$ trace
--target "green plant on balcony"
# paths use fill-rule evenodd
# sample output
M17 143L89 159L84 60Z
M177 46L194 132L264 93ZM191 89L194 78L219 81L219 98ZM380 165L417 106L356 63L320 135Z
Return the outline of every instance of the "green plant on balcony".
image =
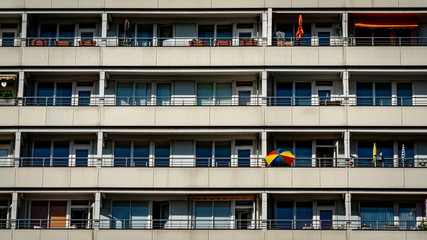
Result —
M14 95L12 91L5 91L1 93L0 94L1 98L0 101L0 105L14 105L15 100L16 96Z
M423 221L417 226L418 231L419 230L427 230L427 223Z

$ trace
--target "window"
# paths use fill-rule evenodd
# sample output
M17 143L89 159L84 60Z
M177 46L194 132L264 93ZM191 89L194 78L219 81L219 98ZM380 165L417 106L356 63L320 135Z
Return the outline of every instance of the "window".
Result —
M207 167L211 166L212 158L212 149L213 143L209 141L199 141L197 142L196 143L196 167Z
M410 106L413 104L412 99L412 83L397 83L397 105L400 106Z
M399 163L399 167L414 167L415 165L414 159L415 155L414 146L414 142L404 141L406 142L398 142L398 147Z
M198 83L197 86L197 101L198 105L215 105L227 105L231 105L232 101L232 84L230 83Z
M157 96L157 105L160 106L167 105L171 105L171 100L172 88L171 83L158 83L157 86L156 94Z
M195 229L229 229L231 226L231 201L195 201Z
M360 213L362 228L366 228L381 229L386 225L394 225L394 208L392 202L360 202Z
M378 157L381 153L383 158L377 157L376 166L381 167L393 167L393 142L389 141L377 141L376 143L377 153ZM370 141L358 141L358 153L357 166L362 167L368 167L376 165L373 159L373 148L374 142Z
M40 167L45 167L52 166L63 167L69 165L69 141L35 141L34 144L33 157L32 161L31 166Z
M50 106L54 105L59 106L69 106L74 105L85 106L90 105L92 92L93 88L93 82L77 82L73 88L73 83L69 82L38 82L37 85L36 92L37 96L35 101L28 101L27 104L29 105L33 104L43 106ZM72 95L74 91L75 95ZM73 101L73 97L76 99Z
M276 82L276 100L275 104L280 106L293 105L311 105L311 82Z
M312 142L310 141L297 141L295 144L295 155L296 159L294 162L294 166L297 167L311 167L312 165Z
M116 229L141 229L148 228L149 224L148 203L147 201L113 201L112 208L112 217L111 228Z
M170 143L168 142L156 142L155 145L155 161L154 163L155 167L169 167L170 163Z
M312 219L313 219L313 202L276 202L276 218L277 220L272 227L279 229L309 229L313 227Z
M120 106L121 105L150 105L151 103L151 98L152 92L151 88L151 83L117 83L116 94L116 105Z
M356 89L357 95L357 105L362 106L372 106L370 105L385 106L392 105L392 88L390 82L374 82L376 83L368 82L357 82L356 85L357 91Z
M214 150L215 158L215 165L218 167L230 167L231 165L231 141L216 141L215 144L215 152Z
M415 229L416 225L416 215L417 217L416 208L416 203L399 203L399 222L400 230L411 230Z
M67 228L67 201L32 201L31 204L31 212L30 212L32 220L29 227L36 228Z
M149 167L149 141L115 141L114 150L114 167L127 167L131 166L138 167Z

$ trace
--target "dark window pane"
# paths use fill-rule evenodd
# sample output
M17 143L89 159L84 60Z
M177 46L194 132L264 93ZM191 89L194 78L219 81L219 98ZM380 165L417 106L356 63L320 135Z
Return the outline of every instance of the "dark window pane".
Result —
M56 96L55 101L55 105L60 106L69 106L71 105L72 89L72 83L57 83Z
M374 164L372 163L373 157L373 144L375 144L371 141L360 141L357 143L358 149L358 158L356 164L356 166L361 167L368 167Z
M272 105L284 106L285 105L293 105L292 99L293 95L293 83L291 82L277 82L276 85L276 97L275 101L272 101Z
M51 143L50 141L36 141L34 144L34 152L32 166L37 167L50 166Z
M212 142L208 141L204 142L196 142L196 167L207 167L211 166L212 152Z
M397 104L400 106L411 106L412 104L412 83L397 83Z
M376 100L375 104L380 106L391 105L391 98L392 94L391 83L376 83L375 86L375 92Z
M135 142L134 143L134 153L133 158L134 166L139 167L148 167L149 165L149 142L147 141L141 142L137 141Z
M64 167L68 166L69 154L69 142L67 141L56 141L54 142L53 157L52 162L52 166L63 167Z
M130 166L131 164L131 142L129 141L117 141L115 142L114 153L114 166L117 167L123 167Z
M365 202L360 202L360 214L362 227L377 229L383 229L383 225L394 225L394 210L393 203L389 202L377 202L373 203Z
M298 229L311 228L312 226L313 210L311 201L306 203L297 203L296 206L296 229Z
M31 228L38 227L47 228L48 210L48 201L32 201L31 204L31 219L33 219L31 222L30 226Z
M129 229L130 208L130 201L113 201L112 210L112 218L111 227L114 229Z
M88 159L89 151L86 149L76 149L76 167L84 167L88 166Z
M170 161L170 143L168 142L156 142L155 145L155 167L169 167Z
M369 106L373 105L373 101L372 98L373 96L372 83L370 83L358 82L357 84L356 82L357 94L357 105L362 106Z
M215 162L217 167L229 167L231 163L231 141L216 141L215 144Z
M312 165L312 142L310 141L299 141L297 142L296 143L295 156L296 158L294 162L294 166L297 167L311 167Z
M309 82L305 82L301 83L297 82L296 84L295 82L295 105L311 105L311 83Z
M48 106L53 105L54 85L54 83L50 82L39 82L38 85L37 96L37 100L36 104L39 105L44 106Z
M277 221L271 224L274 224L270 227L277 229L292 229L293 227L293 221L294 217L293 208L293 202L277 202L276 217Z

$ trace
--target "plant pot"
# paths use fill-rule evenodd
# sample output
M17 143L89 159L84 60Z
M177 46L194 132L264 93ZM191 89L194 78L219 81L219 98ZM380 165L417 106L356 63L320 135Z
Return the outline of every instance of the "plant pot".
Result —
M30 46L47 46L47 42L44 40L32 40L30 44Z
M94 41L79 41L79 46L96 46L96 42Z
M231 42L227 40L218 40L215 42L215 46L230 46L230 44Z
M61 41L56 41L55 44L57 46L71 46L71 41L65 40L59 40Z
M189 44L191 46L206 46L206 42L204 41L190 41Z

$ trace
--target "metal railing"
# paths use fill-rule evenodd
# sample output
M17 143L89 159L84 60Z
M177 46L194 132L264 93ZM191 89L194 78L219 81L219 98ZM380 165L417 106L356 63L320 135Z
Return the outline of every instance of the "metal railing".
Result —
M80 158L72 157L32 157L10 158L0 158L0 167L161 167L184 168L223 168L227 167L248 168L259 168L268 166L263 157L253 157L249 158L241 157L216 158L210 157L154 157L105 157L101 158L89 157ZM378 159L375 161L371 158L311 158L297 157L293 162L292 167L299 168L369 168L373 167L380 168L427 168L427 158L390 158Z
M38 47L96 47L100 46L115 47L174 47L210 47L265 46L268 39L259 37L250 38L228 37L223 38L187 37L175 37L171 38L159 37L106 37L108 38L95 37L86 39L79 37L36 37L18 38L20 37L8 38L0 38L0 47L17 47L21 46ZM272 42L273 46L427 46L427 37L342 37L338 36L322 37L313 36L300 38L294 37L273 37Z
M403 231L426 230L420 221L374 220L314 220L310 219L300 220L274 219L263 220L219 219L211 219L207 220L195 219L191 219L192 217L188 215L188 219L181 220L175 219L146 219L102 219L98 220L88 219L28 219L6 220L1 220L4 224L5 228L11 228L12 224L16 224L16 229L102 229L106 229L149 230L153 229L172 230L191 230L195 229L200 230L258 230L262 229L273 230L364 230Z
M301 38L293 37L273 37L273 45L276 46L427 46L427 37L342 37L338 36L322 37L313 36L311 37L305 37Z
M159 97L125 97L109 96L107 97L27 97L12 99L0 99L0 106L18 105L21 101L23 106L427 106L427 97L344 97L340 96L326 97L315 97L311 96L303 97L276 97L243 96L217 97L189 97L181 96Z

